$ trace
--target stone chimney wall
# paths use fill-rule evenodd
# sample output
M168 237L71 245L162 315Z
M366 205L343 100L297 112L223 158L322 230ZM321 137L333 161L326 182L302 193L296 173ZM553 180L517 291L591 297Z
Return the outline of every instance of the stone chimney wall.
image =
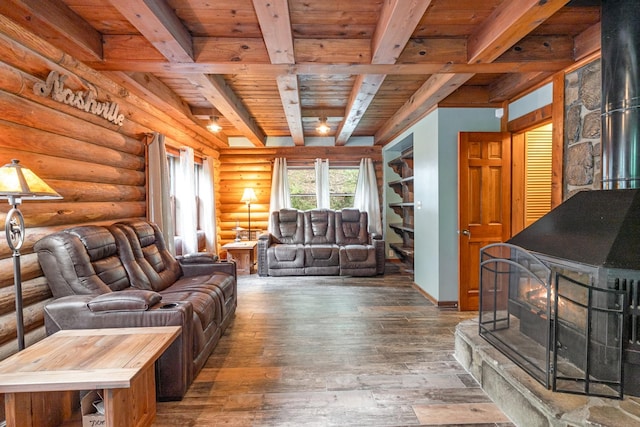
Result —
M601 139L601 60L597 60L565 75L565 100L564 173L563 194L565 200L570 197L578 191L601 189L601 179L602 171L601 160L602 156Z

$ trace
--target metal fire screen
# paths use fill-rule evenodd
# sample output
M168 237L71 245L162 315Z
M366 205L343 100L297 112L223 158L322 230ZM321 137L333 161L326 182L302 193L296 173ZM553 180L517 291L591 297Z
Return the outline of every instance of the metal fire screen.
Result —
M623 357L622 338L623 334L625 291L594 288L591 275L564 270L559 271L518 246L500 243L483 247L480 256L480 300L479 327L480 335L544 386L559 391L608 397L622 398L623 386Z

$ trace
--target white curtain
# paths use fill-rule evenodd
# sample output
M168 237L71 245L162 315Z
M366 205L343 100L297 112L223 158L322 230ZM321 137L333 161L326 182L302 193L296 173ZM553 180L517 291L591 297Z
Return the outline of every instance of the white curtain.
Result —
M180 217L178 234L182 237L183 246L182 253L186 254L198 252L197 237L197 215L195 185L194 156L194 152L192 148L188 147L180 150L180 164L179 171L176 182L176 200Z
M360 210L368 213L368 225L370 233L374 232L378 234L382 234L382 225L377 183L373 161L369 158L363 158L360 163L359 172L354 201L354 207Z
M174 235L175 237L174 222L172 216L171 202L170 197L170 181L164 135L154 132L152 140L148 147L148 184L149 194L148 207L149 205L148 219L157 224L161 230L168 249L173 254L175 254Z
M203 160L203 175L200 184L201 199L203 215L202 224L205 233L206 243L206 252L217 253L217 238L215 200L214 167L214 159L210 156Z
M285 158L276 158L274 163L273 170L271 188L271 193L269 215L269 231L273 231L273 225L271 219L271 213L278 210L291 207L290 192L287 171L287 163Z
M315 162L316 186L316 190L317 208L330 209L330 195L329 172L329 163L328 159L316 159Z

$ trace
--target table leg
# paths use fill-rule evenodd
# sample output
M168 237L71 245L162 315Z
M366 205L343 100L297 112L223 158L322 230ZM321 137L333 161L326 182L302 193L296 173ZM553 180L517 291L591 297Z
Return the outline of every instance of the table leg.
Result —
M70 417L74 406L78 405L78 392L63 391L59 392L43 392L5 393L5 409L6 425L9 427L52 427L57 426Z
M5 412L6 422L8 427L29 427L34 426L31 407L31 393L5 393Z
M122 427L137 427L150 426L155 419L156 409L155 376L154 366L152 363L131 381L130 388L124 389L108 389L104 390L104 394L105 418L107 426Z

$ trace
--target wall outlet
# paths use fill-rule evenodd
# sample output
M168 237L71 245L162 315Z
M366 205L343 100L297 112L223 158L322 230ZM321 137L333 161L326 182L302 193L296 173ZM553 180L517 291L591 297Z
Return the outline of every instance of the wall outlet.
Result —
M389 257L393 257L394 255L394 251L391 249L389 249L388 254Z

